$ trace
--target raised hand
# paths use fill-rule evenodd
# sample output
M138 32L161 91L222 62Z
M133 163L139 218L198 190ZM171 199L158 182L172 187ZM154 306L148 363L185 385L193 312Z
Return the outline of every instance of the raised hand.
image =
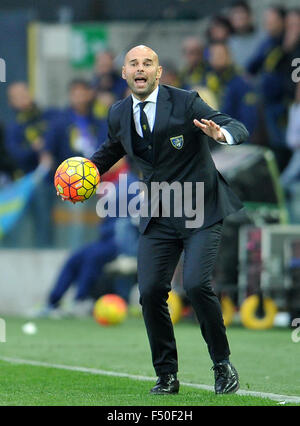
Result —
M201 119L201 123L199 120L195 119L193 121L196 127L200 128L206 135L216 140L217 141L222 141L226 142L226 139L218 124L211 120Z

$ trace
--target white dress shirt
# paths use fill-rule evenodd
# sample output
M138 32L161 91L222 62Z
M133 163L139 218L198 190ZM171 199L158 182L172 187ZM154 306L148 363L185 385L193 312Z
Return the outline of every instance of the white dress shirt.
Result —
M147 117L148 123L152 133L155 121L156 111L156 106L159 89L159 85L143 102L147 102L144 108L144 111ZM133 95L132 94L133 104L133 116L136 130L139 136L143 137L142 129L140 123L140 109L139 104L142 102ZM227 144L231 145L236 144L231 134L225 129L222 126L221 129L225 137L226 142L216 141L222 144Z
M142 102L149 102L144 106L144 111L147 117L148 122L151 132L153 131L154 123L155 121L156 111L157 95L158 97L159 86ZM139 136L143 137L143 134L142 129L140 123L140 109L139 105L141 102L140 100L136 98L132 94L133 104L133 114L136 130L139 135Z

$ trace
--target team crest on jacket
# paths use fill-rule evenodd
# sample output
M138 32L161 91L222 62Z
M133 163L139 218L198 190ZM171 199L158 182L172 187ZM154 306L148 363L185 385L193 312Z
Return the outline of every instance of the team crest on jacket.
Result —
M183 135L181 135L174 137L170 138L171 143L173 146L173 147L177 149L181 149L183 147L184 139Z

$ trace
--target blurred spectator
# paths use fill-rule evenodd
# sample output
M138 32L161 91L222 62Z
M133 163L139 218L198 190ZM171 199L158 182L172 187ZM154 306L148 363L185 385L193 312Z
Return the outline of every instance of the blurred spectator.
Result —
M160 80L160 84L170 85L176 87L180 87L180 82L178 73L176 68L174 64L170 62L162 62L163 72Z
M262 40L263 32L256 30L256 29L253 23L253 18L251 8L247 1L238 1L230 8L228 16L234 32L230 37L228 41L234 63L243 68L245 67L252 55L253 55L258 44Z
M207 42L207 46L205 47L203 55L205 60L209 60L209 44L216 42L220 42L227 43L230 37L233 33L233 28L229 20L226 16L220 15L214 15L209 24L206 32Z
M99 127L98 140L100 146L104 142L107 136L108 130L107 118L109 110L112 105L116 100L116 99L113 93L109 91L98 91L95 96L95 100L94 100L92 108L92 112L94 116L99 122Z
M17 82L10 85L8 89L8 99L11 106L15 112L15 120L8 124L6 131L6 145L14 161L19 172L23 174L33 171L39 164L43 157L43 152L45 145L44 135L48 129L50 124L58 114L57 110L53 109L46 109L44 110L37 106L30 94L27 84L23 82Z
M4 133L4 129L2 124L0 122L0 188L2 187L11 180L12 180L15 169L15 165L10 155L7 151L5 144Z
M289 52L295 52L294 57L299 56L300 50L300 8L296 8L288 11L286 15L285 22L285 34L283 42L283 47L284 51Z
M202 85L198 86L194 86L192 89L198 92L199 95L203 100L205 102L212 108L218 111L219 105L217 97L213 91L207 87L203 85L201 86Z
M202 84L212 91L216 97L218 104L218 109L223 112L242 122L247 128L250 134L250 141L256 128L258 119L257 96L252 85L233 63L228 46L222 42L216 42L210 45L209 52L209 60L210 70L206 73Z
M180 87L188 89L193 86L197 85L202 79L206 68L206 64L203 59L203 46L200 40L196 37L189 37L184 40L182 46L183 59L185 64L183 69L179 74L179 81Z
M286 14L286 10L284 7L278 6L270 6L265 10L264 15L264 26L266 31L272 39L273 38L281 38L283 34L284 30L284 21Z
M259 72L272 72L276 67L282 56L282 52L281 48L284 37L285 23L285 9L278 7L269 7L264 14L264 27L266 34L264 38L258 46L254 55L249 61L247 65L247 69L250 73L255 75Z
M290 102L294 101L296 86L295 82L291 78L292 69L291 65L294 58L300 58L300 8L296 9L292 9L288 11L285 20L285 33L283 41L282 47L284 54L284 65L283 72L285 76L285 91L288 98Z
M282 47L285 33L285 9L278 7L270 7L265 11L264 20L264 26L267 34L263 41L258 45L257 50L253 57L249 61L247 67L248 72L253 75L258 75L259 79L259 89L262 96L265 120L268 137L268 145L273 150L276 157L279 168L282 172L290 157L290 151L286 148L285 139L285 133L287 122L287 100L285 88L285 55Z
M52 125L46 136L46 150L52 154L56 162L55 167L69 157L76 156L90 157L99 146L99 141L106 137L107 127L105 122L94 115L92 110L94 97L94 93L91 86L87 81L80 79L76 79L71 82L69 86L69 99L70 105L66 108Z
M57 110L51 109L41 109L35 102L30 94L27 84L23 82L17 82L12 84L8 88L8 96L9 102L15 112L15 119L6 127L6 146L16 166L19 175L28 173L34 171L41 163L50 170L52 159L48 154L44 152L45 144L45 135L52 122L58 114ZM51 213L53 204L52 183L52 178L50 183L50 172L44 180L38 185L33 194L29 209L29 216L34 225L34 244L38 247L46 247L52 244L52 224ZM15 234L21 236L20 228ZM16 245L18 240L16 236Z
M96 91L112 92L117 100L124 97L124 93L127 88L127 84L125 80L121 77L120 73L115 69L114 62L114 55L109 51L103 51L98 54L96 58L95 65L95 74L93 79L92 84Z

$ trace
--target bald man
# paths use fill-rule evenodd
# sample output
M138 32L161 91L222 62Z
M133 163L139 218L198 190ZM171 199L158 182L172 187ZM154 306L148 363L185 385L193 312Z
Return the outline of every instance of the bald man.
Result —
M242 204L216 169L208 148L208 136L219 142L230 145L238 144L247 139L248 133L243 124L211 108L193 91L187 91L159 84L162 71L157 54L147 46L137 46L130 50L125 58L122 74L132 92L127 98L116 103L111 107L108 118L109 132L108 139L91 158L102 175L122 157L128 154L140 168L149 194L148 214L141 216L138 261L138 278L143 315L150 343L154 368L158 377L157 383L150 391L154 394L173 394L179 391L177 352L173 329L167 305L168 293L171 288L171 280L180 256L184 249L183 285L195 311L212 360L215 374L215 393L235 392L239 388L238 374L229 360L230 353L220 305L211 285L211 276L214 266L221 236L222 222L226 216L242 208ZM186 210L178 216L176 202L171 201L170 210L166 205L167 201L159 192L157 209L150 209L154 193L152 184L163 183L178 184L187 200L203 212L203 221L191 227L191 217ZM199 205L196 186L200 183L204 183L204 201ZM190 183L192 191L184 193L186 183Z

